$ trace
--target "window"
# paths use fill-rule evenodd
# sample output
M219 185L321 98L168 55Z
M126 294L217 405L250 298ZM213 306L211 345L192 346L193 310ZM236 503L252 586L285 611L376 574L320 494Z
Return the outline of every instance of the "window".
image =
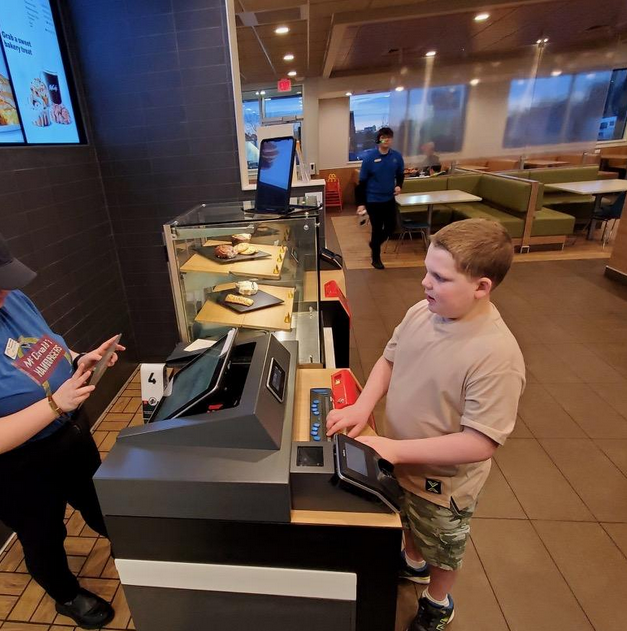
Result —
M302 116L303 110L302 99L302 95L292 95L288 96L278 96L264 98L264 104L265 118L290 117Z
M531 79L520 79L511 81L508 103L508 115L504 137L503 146L509 148L588 141L595 141L599 130L599 120L601 116L611 75L610 71L600 71Z
M389 101L390 96L389 92L378 93L350 96L349 155L349 161L361 160L366 152L375 147L376 132L379 128L388 124L390 110Z
M259 157L258 146L257 129L262 125L266 126L284 122L293 124L294 136L297 140L301 141L301 121L303 113L302 92L302 86L293 86L291 93L286 94L278 92L275 88L269 88L243 92L242 97L242 107L244 126L247 168L252 171L257 170Z
M627 68L613 70L602 119L600 125L598 136L598 141L622 140L625 135L625 130L627 119Z
M0 144L75 144L81 142L82 132L74 103L73 88L58 39L50 0L4 0L0 5Z
M416 155L421 153L420 147L426 142L433 142L437 152L456 152L462 149L465 127L465 115L467 96L467 89L465 85L451 85L428 88L414 88L393 97L391 107L396 108L396 99L408 93L408 102L399 104L403 109L403 119L399 125L399 138L406 138L403 150L407 155Z
M375 147L376 131L383 126L390 125L395 133L396 145L400 152L407 156L420 154L420 145L429 141L434 142L437 151L452 152L461 150L464 136L467 89L465 85L449 85L429 88L414 88L400 92L390 92L350 96L350 124L349 161L362 159L366 151Z
M243 112L244 128L246 151L246 158L249 170L257 167L259 154L258 150L257 133L257 128L261 125L260 106L260 102L257 98L253 100L244 100L243 105Z

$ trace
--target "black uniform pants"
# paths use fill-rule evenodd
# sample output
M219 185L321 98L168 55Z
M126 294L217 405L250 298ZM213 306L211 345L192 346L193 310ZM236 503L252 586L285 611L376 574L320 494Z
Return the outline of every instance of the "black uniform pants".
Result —
M65 511L67 503L80 512L88 526L103 536L108 536L92 479L101 462L97 448L90 433L73 422L69 422L50 436L0 455L0 519L16 533L23 547L26 565L31 575L53 599L59 602L67 602L77 595L79 587L78 581L68 567L64 544L67 533L64 522Z
M393 197L389 201L381 202L366 202L366 208L371 222L372 232L370 245L372 252L372 259L377 262L380 258L381 245L394 234L396 223L396 203Z

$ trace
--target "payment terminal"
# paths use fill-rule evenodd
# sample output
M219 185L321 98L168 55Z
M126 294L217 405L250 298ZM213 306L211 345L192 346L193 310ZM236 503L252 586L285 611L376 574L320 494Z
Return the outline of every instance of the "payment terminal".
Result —
M400 512L402 491L393 473L393 465L379 456L372 448L343 434L335 434L330 442L293 442L290 475L291 496L293 509L366 512Z

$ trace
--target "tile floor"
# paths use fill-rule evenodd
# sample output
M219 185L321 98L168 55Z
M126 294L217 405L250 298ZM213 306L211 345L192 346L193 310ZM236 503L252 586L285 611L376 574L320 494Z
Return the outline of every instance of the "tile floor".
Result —
M457 631L622 631L627 628L627 438L627 289L603 278L604 261L586 260L515 264L507 279L494 295L495 301L520 343L528 365L528 387L520 403L518 424L512 438L499 450L475 520L463 570L454 591L458 614L450 629ZM409 306L421 298L420 268L347 271L348 292L354 318L351 348L351 366L361 380L369 373L391 333ZM73 628L71 621L55 614L53 604L26 572L19 544L15 542L0 558L0 631L67 631ZM134 628L109 553L109 544L87 528L78 515L68 510L68 551L71 564L85 586L112 600L118 614L108 629ZM111 449L120 428L139 423L139 385L136 378L125 387L94 434L103 456ZM416 607L417 592L412 584L402 583L399 590L398 631L404 630Z
M0 628L4 631L69 631L75 629L73 621L56 613L53 602L27 573L20 544L15 540L0 557ZM104 628L119 630L134 628L126 602L110 552L109 542L87 527L79 513L68 507L66 514L66 526L68 533L66 544L70 567L77 574L82 585L92 591L111 601L116 612L115 618ZM116 436L122 428L142 423L139 376L137 374L122 390L94 432L94 438L104 459L115 442Z
M528 385L521 400L516 430L505 446L499 449L472 528L472 541L454 593L458 613L450 628L456 631L589 631L625 631L627 625L627 524L627 289L603 277L603 260L516 263L501 287L494 293L494 301L521 345L527 364ZM348 294L354 318L351 346L351 366L360 379L365 379L407 308L423 296L420 285L423 269L348 270ZM415 611L417 591L412 584L400 584L397 630L402 631ZM379 404L377 414L382 415L384 406Z

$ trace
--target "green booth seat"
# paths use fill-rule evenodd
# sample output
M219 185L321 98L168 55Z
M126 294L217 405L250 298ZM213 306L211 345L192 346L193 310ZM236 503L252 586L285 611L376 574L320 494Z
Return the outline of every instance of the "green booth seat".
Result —
M454 221L473 218L479 218L493 220L497 221L503 225L512 238L522 238L524 230L524 220L521 218L488 205L480 202L472 202L468 203L452 204Z
M496 220L504 226L512 238L522 238L524 231L524 218L478 202L477 203L457 204L452 205L453 209L453 220L458 220L472 218L482 218ZM536 211L532 227L531 236L558 236L572 234L575 224L575 218L570 215L548 208L542 208Z
M545 184L580 181L588 181L598 179L598 165L591 165L589 166L570 167L558 168L552 168L530 169L526 170L529 179L535 180Z
M549 208L544 207L536 212L532 227L531 236L551 236L568 235L573 233L575 225L575 218L571 215Z
M475 195L479 195L478 191L479 185L482 175L480 174L469 174L465 175L452 175L447 177L448 185L448 190L460 190Z
M428 192L446 190L447 188L447 176L439 176L437 177L413 178L405 179L402 188L402 193L404 194L419 193L417 194Z

